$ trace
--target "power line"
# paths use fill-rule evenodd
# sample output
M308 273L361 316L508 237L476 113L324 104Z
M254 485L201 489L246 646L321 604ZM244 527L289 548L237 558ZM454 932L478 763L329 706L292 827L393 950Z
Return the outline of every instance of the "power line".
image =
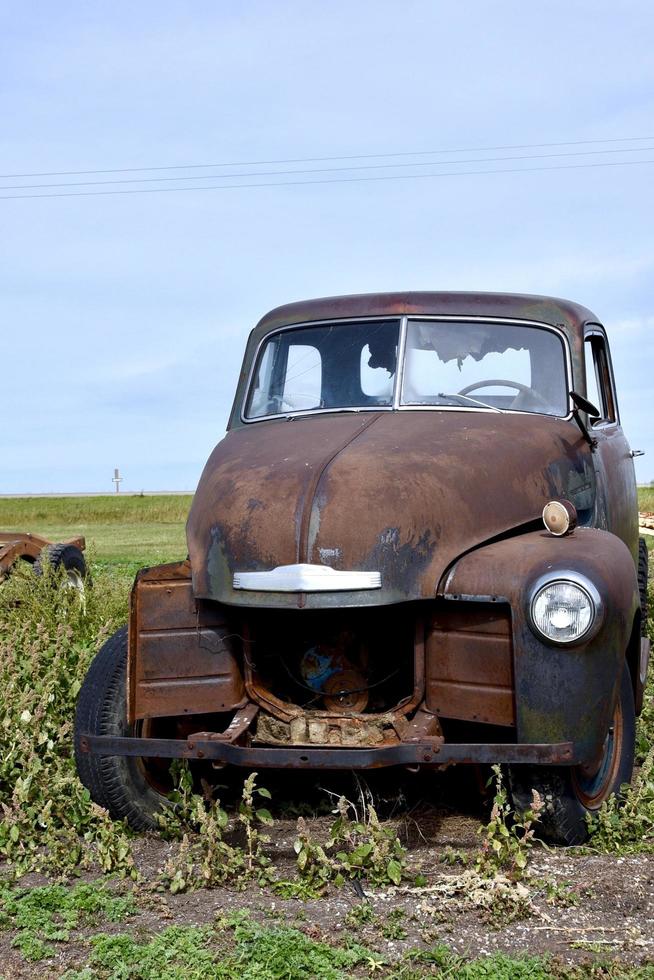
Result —
M423 163L413 161L409 163L390 163L358 165L339 167L248 172L167 177L133 178L123 178L116 180L67 182L36 184L0 185L0 190L12 190L98 186L137 183L154 183L218 179L223 180L250 177L282 176L345 172L379 169L393 169L432 166L444 166L446 162L427 161ZM645 146L632 148L616 148L601 150L568 151L557 153L462 159L447 162L453 165L464 165L478 163L546 159L566 157L654 151L654 146Z
M525 149L541 149L565 146L573 146L625 142L639 142L651 140L654 136L629 137L570 141L458 148L452 149L421 150L384 153L296 158L218 163L136 167L55 172L37 172L17 174L0 174L0 179L22 179L42 177L99 175L104 174L175 170L218 168L237 166L256 166L338 161L343 160L374 159L470 152L484 152Z
M363 182L401 180L411 180L463 176L469 176L511 173L524 173L625 166L653 164L654 158L649 160L609 161L595 163L565 164L543 167L508 168L470 171L454 171L429 174L403 174L351 177L326 178L317 180L211 185L199 187L143 188L120 190L70 192L59 192L51 194L1 195L0 200L35 199L65 197L152 194L197 191L298 186L352 182Z

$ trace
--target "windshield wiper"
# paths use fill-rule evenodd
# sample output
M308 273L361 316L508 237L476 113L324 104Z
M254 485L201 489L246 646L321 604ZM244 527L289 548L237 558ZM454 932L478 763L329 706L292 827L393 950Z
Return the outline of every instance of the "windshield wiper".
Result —
M437 397L447 399L460 399L466 403L468 403L487 408L497 413L504 414L506 411L491 405L477 399L458 393L441 393L439 392Z

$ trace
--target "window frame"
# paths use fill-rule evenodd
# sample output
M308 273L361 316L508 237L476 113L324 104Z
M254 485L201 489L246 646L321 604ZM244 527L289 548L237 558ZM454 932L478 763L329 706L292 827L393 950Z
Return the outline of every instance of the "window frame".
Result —
M249 370L240 409L240 421L244 424L254 424L262 421L324 414L399 411L403 412L424 411L448 412L446 411L496 413L497 409L478 406L443 406L403 405L400 400L404 378L406 339L409 320L415 321L452 322L500 324L539 328L553 332L561 341L563 345L566 392L572 390L572 361L570 341L565 331L554 325L540 321L506 317L441 314L409 314L394 316L387 314L367 317L359 316L304 321L273 328L260 339L255 350ZM399 321L399 336L395 377L391 404L383 406L355 406L351 407L308 409L255 417L247 417L246 412L249 397L262 350L271 337L282 332L320 326L335 326L358 323L389 321ZM572 418L572 402L568 395L568 410L566 415L558 416L507 409L501 409L506 414L518 415L567 420Z
M597 389L602 400L602 405L596 406L602 413L599 419L591 423L593 429L603 428L620 425L620 421L610 349L605 331L601 325L593 323L587 326L584 331L584 383L585 387L589 371L588 356L592 357L592 369L594 373Z

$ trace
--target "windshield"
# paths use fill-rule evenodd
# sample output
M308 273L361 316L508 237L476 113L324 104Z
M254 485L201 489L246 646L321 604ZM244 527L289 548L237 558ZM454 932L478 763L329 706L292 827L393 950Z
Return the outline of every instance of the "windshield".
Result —
M285 330L271 336L265 343L260 352L244 415L250 419L309 410L392 406L400 320L385 320L342 323Z
M441 406L456 405L564 416L568 411L564 346L558 335L547 329L498 323L429 321L408 321L401 404L413 406Z
M452 407L526 412L564 416L568 413L565 355L562 338L546 328L495 323L431 320L409 320L407 324L404 363L401 379L400 407ZM322 410L391 408L394 404L400 331L400 319L354 321L283 329L269 336L260 348L246 401L244 417L249 420Z

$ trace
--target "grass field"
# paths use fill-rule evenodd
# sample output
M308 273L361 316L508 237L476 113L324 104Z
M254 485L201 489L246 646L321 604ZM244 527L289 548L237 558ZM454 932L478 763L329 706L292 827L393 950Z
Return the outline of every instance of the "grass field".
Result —
M86 537L88 551L93 561L102 564L136 567L177 560L186 557L185 524L193 495L167 496L132 496L109 495L101 497L0 498L0 530L26 531L42 534L55 542L80 533ZM639 488L639 506L641 510L654 512L654 487ZM654 546L654 535L646 537L651 550Z
M646 487L640 487L638 491L639 503L639 508L641 511L654 512L654 484Z
M186 557L185 524L193 495L131 496L109 495L99 497L0 498L0 529L11 531L28 531L41 534L55 542L81 533L86 537L87 549L94 562L134 566L158 564Z

